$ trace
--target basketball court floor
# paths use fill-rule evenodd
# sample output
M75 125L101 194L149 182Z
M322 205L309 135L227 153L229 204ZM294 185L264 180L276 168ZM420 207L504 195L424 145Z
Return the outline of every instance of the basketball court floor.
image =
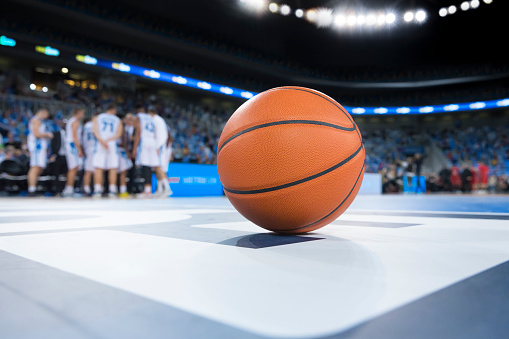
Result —
M0 198L0 338L276 338L509 338L509 196L446 196L358 196L348 211L333 223L315 232L299 236L280 236L269 233L247 221L233 209L226 198L174 198L166 200L107 200L44 198Z

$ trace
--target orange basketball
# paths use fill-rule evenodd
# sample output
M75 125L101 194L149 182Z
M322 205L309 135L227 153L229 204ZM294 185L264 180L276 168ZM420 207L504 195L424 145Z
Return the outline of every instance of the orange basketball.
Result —
M278 87L258 94L239 107L226 124L219 141L217 162L219 174L226 195L235 208L245 217L259 226L271 231L290 234L305 233L321 228L339 217L349 206L356 197L363 178L365 153L360 132L350 115L339 103L321 92L303 87Z

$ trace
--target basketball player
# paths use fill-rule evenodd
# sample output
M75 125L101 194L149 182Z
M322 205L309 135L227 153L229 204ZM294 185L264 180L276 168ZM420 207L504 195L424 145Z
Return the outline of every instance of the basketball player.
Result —
M49 118L49 112L46 108L42 108L37 111L37 113L29 120L28 127L29 132L27 140L27 146L30 153L30 167L27 178L28 186L28 192L31 196L35 195L37 182L47 163L48 140L53 138L53 134L47 131L44 121Z
M127 189L127 179L126 181L128 171L133 167L132 161L129 158L127 153L128 139L128 133L126 127L129 127L123 122L128 119L127 115L121 123L125 126L123 129L125 133L122 133L122 137L118 139L117 144L119 152L119 166L117 171L119 175L119 198L125 198L129 196Z
M168 181L167 173L170 159L170 155L168 151L168 146L170 143L170 153L171 151L171 136L169 128L164 119L158 115L155 107L152 106L148 108L149 115L153 118L156 136L157 148L157 152L159 160L159 165L154 168L157 179L157 195L167 197L172 194Z
M145 110L143 105L137 105L136 109L137 113L137 117L134 128L135 132L133 150L133 155L136 159L136 164L141 166L142 176L145 180L144 191L139 197L150 197L152 188L151 183L152 168L159 166L159 158L157 152L157 143L153 118L148 114L144 112Z
M99 197L103 194L104 171L108 171L109 187L109 196L114 197L117 193L117 170L119 163L119 155L117 145L117 140L123 135L123 129L120 120L116 115L117 111L117 106L112 103L107 106L106 112L100 114L93 118L93 131L97 140L96 145L93 164L95 168L94 179L94 197Z
M82 130L82 126L81 122L84 116L85 110L82 108L78 108L73 111L73 116L68 121L66 127L66 159L68 168L67 179L67 184L61 195L67 197L73 196L74 190L75 179L80 166L82 165L83 151L81 143Z
M85 194L89 196L91 193L91 180L92 174L95 170L93 163L93 157L95 145L97 141L93 132L93 123L91 120L87 120L83 127L83 138L82 145L85 156L84 166L83 185L83 189Z

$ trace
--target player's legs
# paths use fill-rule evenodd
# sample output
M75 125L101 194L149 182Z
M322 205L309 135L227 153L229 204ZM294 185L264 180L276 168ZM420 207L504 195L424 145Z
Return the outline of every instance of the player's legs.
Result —
M102 195L103 191L104 177L104 169L97 167L96 166L94 173L94 196L98 197Z
M41 148L39 144L35 145L29 146L30 158L30 168L27 175L28 192L31 194L35 193L38 181L39 178L47 164L47 149Z
M91 192L91 183L92 175L93 171L89 171L87 169L84 173L83 178L83 190L85 194L90 194Z
M167 176L166 171L164 171L162 167L155 167L154 170L156 175L157 181L157 193L162 196L166 196L170 195L170 190Z
M129 195L127 191L127 180L128 170L125 170L119 173L119 197L124 198L129 197Z
M71 196L74 191L75 180L80 166L80 158L78 154L77 149L72 145L67 145L66 150L66 158L68 170L67 175L67 183L65 188L61 195L65 196Z
M117 192L118 194L117 177L117 168L111 168L109 169L108 170L109 192L109 196L116 196Z
M43 168L38 166L31 166L29 170L27 175L28 191L30 193L35 193L38 180L40 176L43 171Z
M159 161L158 157L157 150L155 143L145 141L139 149L137 158L137 162L141 167L141 174L144 179L145 183L144 188L143 197L147 197L151 195L152 189L152 185L151 181L152 175L152 168L159 166Z

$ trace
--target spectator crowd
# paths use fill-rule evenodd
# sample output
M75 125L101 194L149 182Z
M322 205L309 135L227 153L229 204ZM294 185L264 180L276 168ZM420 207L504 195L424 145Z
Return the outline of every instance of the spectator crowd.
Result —
M403 128L363 130L363 139L366 150L366 172L381 173L383 180L383 191L387 193L403 191L405 180L409 182L413 176L424 176L426 181L426 191L441 192L482 190L489 192L508 192L509 164L509 125L492 126L488 125L473 127L454 126L454 128L421 130L407 130ZM103 111L111 102L117 105L121 116L135 112L136 103L153 104L158 114L163 117L170 128L172 143L172 162L212 164L216 163L217 144L221 131L232 112L189 103L184 105L150 94L113 92L106 90L72 89L62 84L57 85L57 90L45 101L33 97L33 91L27 90L26 84L20 84L6 72L0 75L0 162L10 159L18 159L25 163L30 156L26 143L29 132L28 124L31 117L36 113L37 107L43 104L50 107L51 118L45 121L47 130L54 133L63 129L74 104L87 107L87 116ZM424 146L434 144L447 161L447 165L431 171L425 166L428 157Z

